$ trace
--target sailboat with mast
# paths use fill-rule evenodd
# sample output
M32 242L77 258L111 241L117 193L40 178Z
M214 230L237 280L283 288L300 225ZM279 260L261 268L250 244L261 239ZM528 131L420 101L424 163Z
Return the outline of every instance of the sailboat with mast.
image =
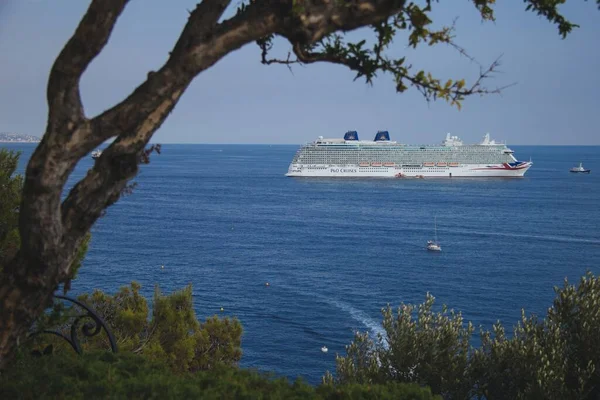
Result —
M430 251L441 251L441 247L438 241L437 236L437 217L434 217L434 228L435 240L429 240L427 243L427 250Z

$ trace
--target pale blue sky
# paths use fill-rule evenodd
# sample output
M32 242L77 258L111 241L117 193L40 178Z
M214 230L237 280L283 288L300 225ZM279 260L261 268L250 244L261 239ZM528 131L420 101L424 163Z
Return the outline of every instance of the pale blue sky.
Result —
M376 130L389 130L393 140L408 143L436 143L448 132L458 135L466 142L476 142L489 130L493 138L512 144L600 144L598 129L600 118L600 51L600 13L594 3L571 0L562 9L568 17L582 26L562 41L554 26L532 13L525 13L523 1L507 0L498 2L496 23L482 23L469 0L444 0L434 5L436 22L449 24L457 15L457 41L482 63L488 64L503 53L502 74L488 84L495 86L518 82L501 96L474 97L466 101L461 112L441 101L428 105L416 90L396 95L390 77L380 76L371 88L361 81L352 82L354 74L340 66L318 65L295 67L292 75L285 66L262 66L259 61L259 49L253 43L228 56L210 69L199 75L153 140L160 143L304 143L318 136L341 137L346 130L357 130L363 139L372 139ZM47 113L45 90L49 69L56 56L77 25L90 1L78 0L0 0L0 131L43 135ZM82 81L82 94L87 114L93 116L119 101L141 82L149 70L157 69L165 60L196 1L132 0L120 19L106 48L87 70ZM394 53L407 55L414 65L428 69L442 78L475 78L479 68L447 47L407 49L405 37L399 37L393 46ZM287 53L286 43L281 43L280 53Z

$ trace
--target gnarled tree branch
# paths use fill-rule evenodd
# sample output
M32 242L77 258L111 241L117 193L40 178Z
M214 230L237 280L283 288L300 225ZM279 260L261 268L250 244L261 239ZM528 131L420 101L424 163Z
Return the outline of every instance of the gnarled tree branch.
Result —
M89 228L101 214L102 210L114 203L129 180L136 175L139 156L156 130L160 127L194 77L211 66L226 54L259 38L274 28L278 21L274 13L260 3L253 4L243 12L217 25L227 2L216 0L206 0L193 11L167 62L159 71L150 74L145 82L141 85L124 101L91 120L93 136L86 147L91 149L113 136L118 137L105 151L84 179L75 186L62 205L62 220L67 232L80 233ZM72 144L81 147L80 143Z
M93 0L73 35L67 43L55 61L50 73L47 89L47 98L49 109L49 131L66 121L81 122L85 117L79 91L79 82L83 73L89 64L101 51L107 43L113 28L116 22L129 0ZM58 135L51 135L47 140L55 139Z
M225 10L219 8L225 2L217 0L208 0L216 8L211 10L210 19L201 12L209 7L201 7L207 0L204 0L192 13L168 60L160 70L150 73L147 80L143 83L129 96L125 100L99 115L92 120L95 137L93 142L95 146L112 137L130 133L141 129L139 122L145 120L141 118L133 118L137 113L147 117L160 107L165 98L180 90L184 90L194 77L213 65L225 55L259 38L275 28L278 22L274 13L262 3L256 3L247 7L245 11L229 19L217 24L219 16L217 10L221 13Z
M283 19L281 27L274 32L294 43L305 45L317 42L330 33L337 31L348 31L387 20L390 16L400 12L405 6L406 0L330 0L326 1L318 0L295 0L292 10L292 15Z
M118 17L122 12L128 0L93 0L78 27L58 56L51 70L47 90L49 117L45 135L28 163L20 214L21 252L34 259L33 264L37 264L38 268L45 268L45 259L56 259L63 228L60 223L60 194L69 175L83 154L79 152L65 152L63 146L67 140L89 134L89 130L80 97L79 84L82 75L89 64L100 52L107 42Z
M405 62L405 58L391 59L385 54L385 50L390 46L398 31L405 30L410 33L408 37L410 46L414 47L423 42L431 46L440 43L449 45L471 60L476 61L454 42L455 20L451 26L445 26L435 31L428 26L432 23L427 14L432 10L429 2L422 8L411 2L407 4L398 12L393 15L370 24L377 36L372 48L365 47L366 39L356 43L345 43L339 33L328 34L315 42L304 43L296 37L288 37L297 59L286 59L268 58L268 52L272 49L274 35L268 35L256 41L261 50L261 63L266 64L284 64L289 67L293 64L308 64L318 62L324 62L346 66L357 73L355 79L363 76L369 84L379 72L392 74L395 80L397 92L404 92L407 88L407 83L419 90L427 101L443 98L460 108L460 102L468 96L475 94L483 94L498 93L507 86L491 89L485 88L481 83L494 73L499 64L499 60L495 61L486 69L481 68L479 76L471 86L467 86L464 80L449 80L444 83L423 71L411 73L411 66ZM477 7L484 19L493 19L493 14L486 1L475 1Z
M47 259L56 259L62 232L60 221L60 194L69 175L82 155L81 153L64 152L64 144L74 136L84 136L89 132L80 97L79 84L82 75L89 64L100 52L107 42L118 17L122 12L128 0L93 0L78 27L58 56L50 72L47 93L49 116L45 135L28 163L20 215L21 253L27 255L38 268L45 268ZM71 263L61 258L61 262Z
M175 58L184 56L185 51L189 49L196 41L204 39L209 32L213 29L232 0L205 0L198 4L194 10L190 12L190 17L181 34L171 54L175 54Z

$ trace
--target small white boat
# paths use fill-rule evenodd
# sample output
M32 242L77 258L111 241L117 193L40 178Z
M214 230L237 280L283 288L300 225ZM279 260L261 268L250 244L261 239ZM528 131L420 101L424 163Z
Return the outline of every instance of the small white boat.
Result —
M96 159L100 157L102 153L102 151L98 149L96 150L95 150L91 153L91 157L94 159Z
M432 251L441 251L441 246L433 241L432 242L431 240L427 242L427 250Z
M580 162L578 167L574 167L570 169L570 172L577 173L588 173L588 175L591 171L590 169L586 169L583 167L581 162Z
M432 251L441 251L441 247L437 239L437 227L436 216L434 219L434 224L435 240L429 240L427 243L427 250Z
M322 352L326 353L328 352L328 348L325 346L324 345L321 349Z

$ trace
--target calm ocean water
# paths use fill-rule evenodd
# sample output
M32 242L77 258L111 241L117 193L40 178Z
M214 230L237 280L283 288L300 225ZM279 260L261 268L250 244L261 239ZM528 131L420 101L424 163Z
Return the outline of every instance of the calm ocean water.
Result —
M272 371L291 378L301 376L315 384L327 369L333 371L335 353L343 353L355 330L381 331L380 309L388 303L422 302L428 291L478 325L488 328L498 319L510 328L520 318L520 309L543 314L554 297L553 286L560 285L565 277L574 282L588 269L600 274L600 147L549 147L511 146L519 159L535 161L524 179L478 179L372 180L294 179L283 176L298 146L238 145L164 145L162 154L153 156L151 164L142 167L134 194L119 201L94 227L90 250L74 286L74 294L98 288L111 292L135 279L150 299L156 283L166 293L192 283L197 314L202 318L215 314L237 316L244 325L242 366ZM436 254L424 251L425 242L432 237L434 215L443 252ZM0 145L22 151L21 172L35 145ZM90 157L81 162L70 181L81 178L94 162ZM567 170L581 161L593 171L590 175L570 174ZM329 353L320 352L323 345L329 347Z

